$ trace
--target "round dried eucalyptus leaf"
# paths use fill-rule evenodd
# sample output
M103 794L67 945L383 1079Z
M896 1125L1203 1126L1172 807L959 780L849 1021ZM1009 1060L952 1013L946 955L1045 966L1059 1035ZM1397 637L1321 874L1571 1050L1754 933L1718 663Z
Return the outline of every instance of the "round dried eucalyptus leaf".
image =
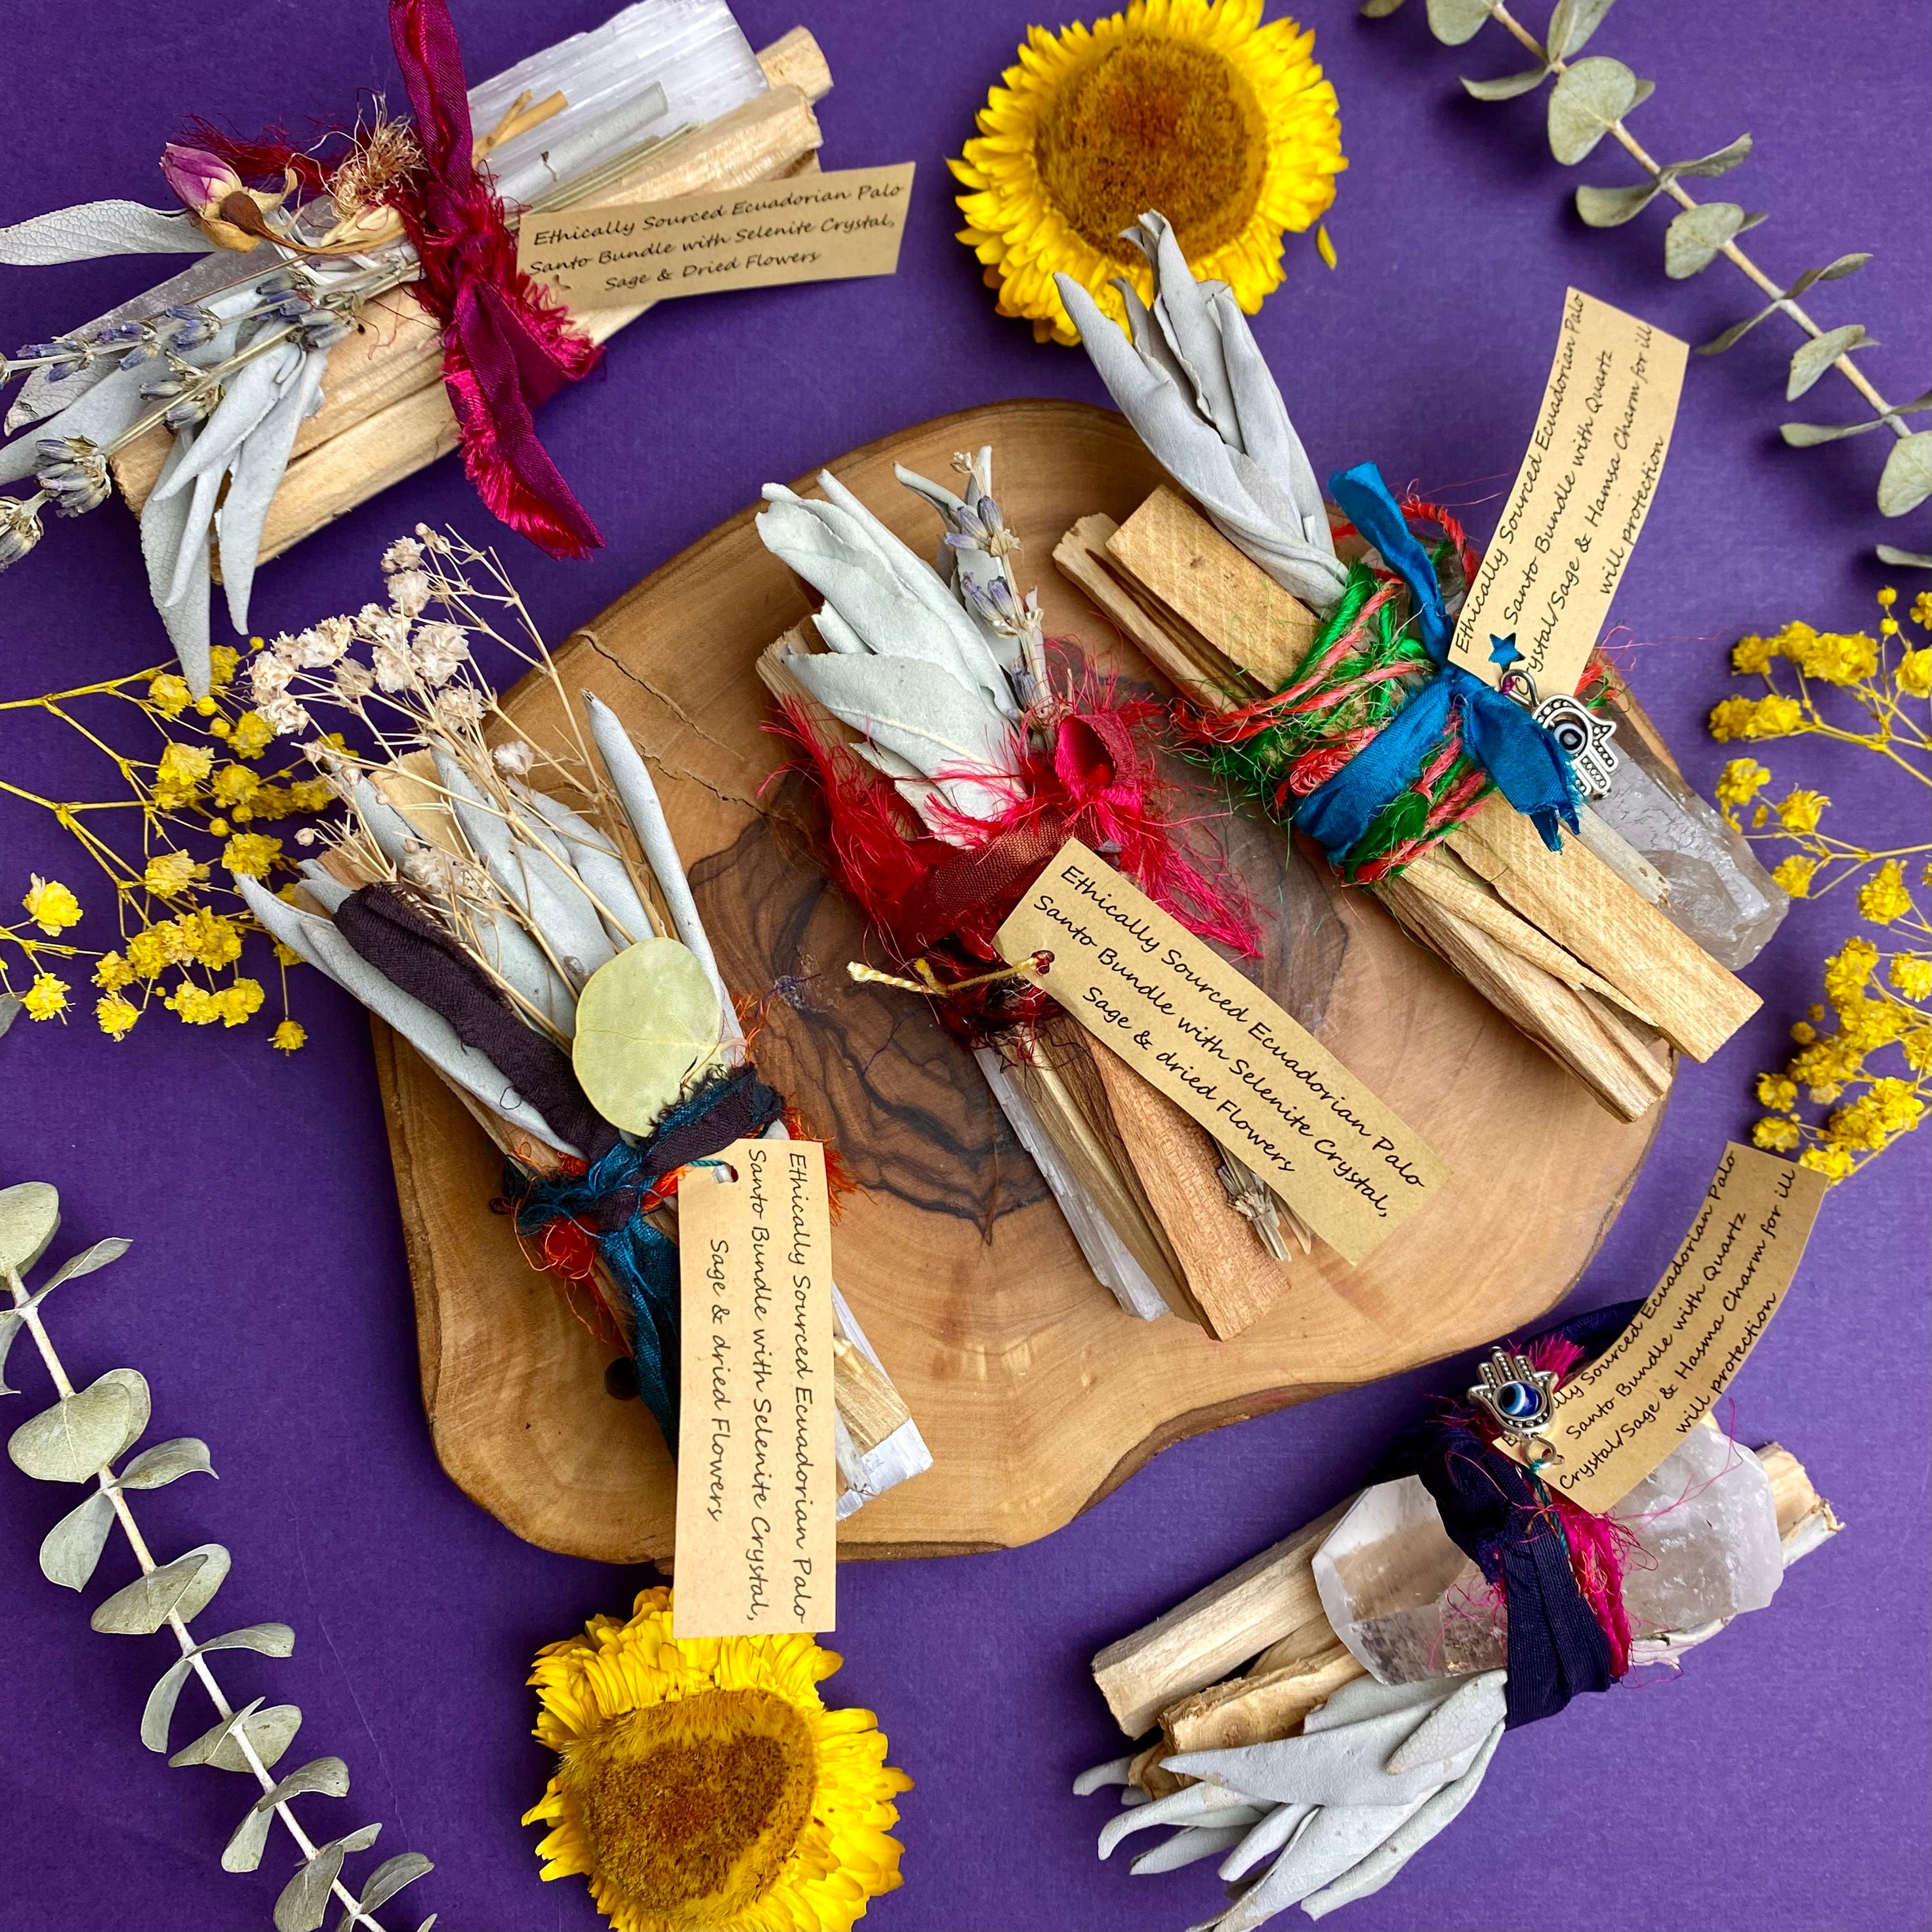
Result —
M22 1273L37 1262L58 1229L60 1220L58 1192L50 1184L26 1181L0 1190L0 1273Z
M629 1132L647 1133L680 1096L691 1076L716 1054L722 1016L716 992L694 955L680 941L652 938L624 950L592 975L580 994L572 1059L577 1075L590 1102L606 1120Z
M147 1387L136 1371L111 1371L86 1388L63 1399L21 1426L8 1440L8 1454L24 1473L36 1480L75 1483L86 1481L116 1456L146 1423Z

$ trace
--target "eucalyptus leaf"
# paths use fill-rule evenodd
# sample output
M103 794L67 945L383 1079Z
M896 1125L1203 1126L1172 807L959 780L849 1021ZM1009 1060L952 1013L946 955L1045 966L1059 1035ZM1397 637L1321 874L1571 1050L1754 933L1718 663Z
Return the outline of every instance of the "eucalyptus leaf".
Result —
M1546 35L1546 50L1550 60L1568 59L1580 52L1607 14L1615 0L1558 0L1551 16Z
M60 1284L91 1273L119 1258L132 1244L125 1238L112 1238L97 1242L79 1255L63 1263L38 1291L37 1300Z
M367 1848L379 1834L380 1825L370 1825L321 1846L298 1872L278 1898L273 1915L276 1932L316 1932L326 1918L331 1890L347 1854Z
M10 993L0 992L0 1037L4 1037L21 1011L24 1010L24 1003L21 998Z
M1673 176L1690 176L1706 178L1717 178L1740 165L1753 152L1753 139L1748 133L1718 151L1693 160L1672 164L1666 172Z
M0 262L12 266L49 266L127 254L208 254L217 246L182 210L159 211L128 200L109 199L64 208L0 229Z
M1828 265L1806 271L1780 296L1748 320L1729 328L1713 340L1699 346L1696 352L1704 356L1724 352L1758 325L1819 283L1846 278L1872 259L1869 253L1852 253L1840 256Z
M232 1873L250 1872L258 1868L278 1805L296 1796L313 1794L340 1798L346 1796L350 1788L350 1774L346 1764L340 1758L325 1757L308 1762L280 1781L256 1802L236 1828L222 1855L222 1869Z
M374 1912L403 1889L434 1869L433 1862L420 1852L407 1852L389 1858L370 1874L358 1898L358 1909L364 1914ZM346 1908L336 1932L344 1932L352 1921Z
M1469 40L1492 16L1489 0L1427 0L1428 23L1432 34L1442 44L1451 46L1462 45Z
M437 1915L433 1912L416 1928L416 1932L431 1932L435 1924Z
M676 940L652 938L627 948L592 975L579 998L572 1062L590 1102L606 1120L629 1132L647 1133L682 1093L688 1078L717 1052L722 1016L718 997L695 954Z
M1492 102L1514 98L1527 93L1541 84L1551 70L1546 67L1525 70L1510 75L1487 80L1473 80L1464 76L1460 82L1468 93L1474 98Z
M245 1774L253 1770L241 1741L244 1738L265 1769L272 1768L285 1753L299 1728L302 1718L299 1708L289 1705L263 1707L259 1697L222 1720L167 1760L172 1768L203 1766Z
M152 1688L144 1708L140 1730L142 1743L156 1754L166 1753L170 1727L179 1694L194 1667L194 1658L205 1653L230 1649L244 1649L272 1658L285 1658L293 1652L295 1632L286 1624L269 1623L242 1628L200 1642L174 1661Z
M1404 0L1366 0L1359 10L1364 18L1378 19L1388 17L1399 10L1404 3Z
M37 1480L84 1482L115 1459L145 1429L150 1408L146 1381L135 1370L110 1370L88 1387L62 1399L20 1426L10 1438L8 1453L23 1472Z
M1786 392L1786 400L1795 400L1808 392L1833 364L1838 357L1859 348L1877 346L1867 335L1862 325L1850 324L1831 330L1802 344L1791 358Z
M0 1310L0 1396L20 1394L20 1390L13 1388L5 1382L5 1366L13 1342L23 1324L19 1314L13 1310Z
M1810 447L1865 434L1880 427L1884 418L1877 417L1840 426L1789 422L1780 425L1780 435L1788 446L1796 448Z
M1666 190L1667 175L1648 182L1619 188L1580 187L1575 191L1575 204L1581 220L1592 227L1608 228L1624 224L1635 218Z
M1593 151L1613 123L1649 97L1654 85L1640 80L1623 63L1607 57L1588 57L1566 69L1552 91L1547 110L1548 141L1555 158L1567 165L1575 165Z
M1898 567L1932 569L1932 554L1910 552L1888 544L1880 544L1876 547L1876 554L1881 562Z
M190 1473L205 1473L214 1477L206 1444L196 1438L172 1438L150 1448L126 1466L117 1478L117 1486L123 1490L146 1490L163 1487Z
M230 1552L220 1544L202 1545L136 1580L98 1605L91 1617L92 1628L101 1634L146 1635L160 1630L173 1614L187 1623L211 1600L229 1572Z
M1932 430L1916 433L1897 442L1888 456L1878 488L1877 502L1881 514L1890 518L1905 514L1932 495Z
M1766 219L1762 213L1749 213L1736 203L1715 201L1682 211L1670 223L1665 237L1665 272L1671 279L1686 279L1706 268L1737 235L1754 228Z
M98 1489L52 1527L43 1540L39 1552L40 1568L50 1581L79 1592L92 1578L114 1522L115 1512L110 1494Z
M44 1182L25 1182L0 1190L0 1274L22 1274L38 1261L58 1230L60 1221L58 1190Z

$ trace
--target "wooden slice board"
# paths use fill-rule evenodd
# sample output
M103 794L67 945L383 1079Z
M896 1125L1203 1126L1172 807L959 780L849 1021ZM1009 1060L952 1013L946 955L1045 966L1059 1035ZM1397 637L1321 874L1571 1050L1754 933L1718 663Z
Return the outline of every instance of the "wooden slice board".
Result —
M1437 1150L1453 1177L1430 1207L1352 1270L1318 1246L1272 1310L1234 1341L1219 1343L1180 1319L1134 1320L1092 1276L1035 1169L1004 1126L974 1065L910 995L850 983L844 967L864 952L858 921L818 874L802 835L808 802L782 765L754 659L809 608L803 590L760 544L746 509L651 575L558 654L565 688L590 688L620 714L650 758L728 983L743 992L775 988L758 1042L760 1066L837 1147L863 1190L848 1200L834 1234L838 1279L926 1436L935 1466L856 1513L841 1530L848 1556L908 1556L1013 1546L1048 1534L1123 1482L1160 1448L1193 1433L1436 1359L1528 1323L1562 1298L1608 1228L1648 1148L1657 1118L1622 1125L1371 903L1342 890L1258 820L1238 822L1231 838L1268 931L1263 983ZM667 1558L673 1550L673 1468L642 1406L606 1392L609 1354L521 1255L507 1219L490 1212L500 1164L454 1096L379 1025L376 1043L417 1306L423 1391L438 1456L460 1486L520 1535L549 1548L619 1563ZM1144 677L1150 674L1049 561L1060 533L1091 512L1124 520L1162 479L1152 458L1117 415L1066 401L1016 401L908 430L832 462L839 477L922 555L935 547L937 519L892 477L895 462L944 479L953 452L992 444L996 489L1055 632ZM526 680L506 708L533 737L556 728L554 694Z

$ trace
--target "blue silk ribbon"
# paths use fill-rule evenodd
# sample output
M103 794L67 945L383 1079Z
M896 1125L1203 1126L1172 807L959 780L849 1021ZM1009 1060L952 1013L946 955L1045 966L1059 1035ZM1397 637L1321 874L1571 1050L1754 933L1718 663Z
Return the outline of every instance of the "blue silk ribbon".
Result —
M1331 862L1340 866L1381 812L1412 782L1446 731L1452 714L1460 714L1465 745L1512 806L1532 820L1549 849L1560 850L1562 826L1576 832L1580 796L1568 756L1556 738L1521 706L1449 659L1451 627L1434 567L1375 465L1364 463L1330 478L1330 496L1411 589L1420 638L1437 668L1436 675L1406 702L1372 740L1295 807L1294 823L1316 841Z

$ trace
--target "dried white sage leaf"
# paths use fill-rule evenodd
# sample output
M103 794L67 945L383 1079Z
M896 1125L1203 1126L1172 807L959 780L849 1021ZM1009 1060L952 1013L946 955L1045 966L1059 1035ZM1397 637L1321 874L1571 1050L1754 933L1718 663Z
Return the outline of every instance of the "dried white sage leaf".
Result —
M126 254L207 254L217 246L182 211L160 211L128 200L114 198L58 208L0 230L0 262L13 266L47 266Z
M350 1782L347 1766L340 1758L325 1757L310 1761L280 1780L256 1801L238 1824L224 1851L220 1862L224 1870L234 1874L251 1872L258 1868L274 1819L275 1807L288 1798L310 1793L339 1798L346 1796Z
M322 1846L285 1888L278 1900L273 1916L276 1932L315 1932L324 1922L332 1887L348 1853L364 1849L378 1836L380 1825L369 1825L350 1834Z
M40 1546L39 1560L43 1573L50 1582L78 1592L86 1586L97 1566L114 1520L113 1504L108 1493L98 1490L50 1529Z
M166 1751L169 1728L181 1690L194 1666L194 1658L204 1653L226 1649L244 1649L278 1659L291 1655L296 1640L292 1629L284 1624L268 1623L242 1628L199 1643L172 1663L149 1694L142 1717L140 1736L145 1747L158 1754Z
M238 1773L248 1773L253 1769L241 1742L244 1738L264 1768L272 1768L285 1753L300 1726L302 1715L298 1708L290 1704L263 1708L259 1698L219 1723L167 1760L172 1768L205 1766Z
M218 542L230 620L237 632L247 635L250 600L262 534L271 502L281 484L301 424L319 405L328 352L326 347L308 350L295 374L286 381L275 402L237 451L227 494L216 516Z
M432 1861L420 1852L406 1852L386 1861L370 1874L357 1900L358 1910L364 1914L374 1912L395 1894L434 1868ZM337 1930L343 1932L352 1922L346 1908Z
M196 1438L172 1438L149 1448L125 1466L117 1479L117 1486L124 1490L147 1490L164 1486L190 1473L204 1473L215 1476L206 1444Z
M1589 57L1567 68L1552 91L1547 108L1548 140L1554 158L1566 165L1574 165L1591 153L1612 126L1654 92L1652 83L1639 80L1624 63L1607 57Z
M676 940L653 938L626 949L590 976L580 995L572 1062L592 1106L616 1126L638 1134L648 1132L685 1090L686 1083L718 1050L722 1014L717 996L696 955Z
M65 1282L88 1274L119 1258L128 1249L131 1243L124 1238L110 1238L98 1242L62 1264L36 1292L37 1301L53 1288Z
M37 1262L59 1226L58 1193L50 1184L26 1181L0 1190L0 1273L22 1274Z
M190 1621L211 1600L230 1570L230 1555L224 1546L212 1544L200 1546L129 1584L98 1606L91 1618L92 1628L101 1634L143 1635L154 1633L176 1614L184 1622Z
M8 1454L23 1472L37 1480L84 1482L121 1453L145 1428L149 1408L146 1382L135 1370L111 1370L90 1386L58 1401L16 1430L8 1443Z
M1932 430L1918 432L1897 442L1888 455L1879 485L1877 502L1881 514L1890 518L1904 514L1932 495Z

